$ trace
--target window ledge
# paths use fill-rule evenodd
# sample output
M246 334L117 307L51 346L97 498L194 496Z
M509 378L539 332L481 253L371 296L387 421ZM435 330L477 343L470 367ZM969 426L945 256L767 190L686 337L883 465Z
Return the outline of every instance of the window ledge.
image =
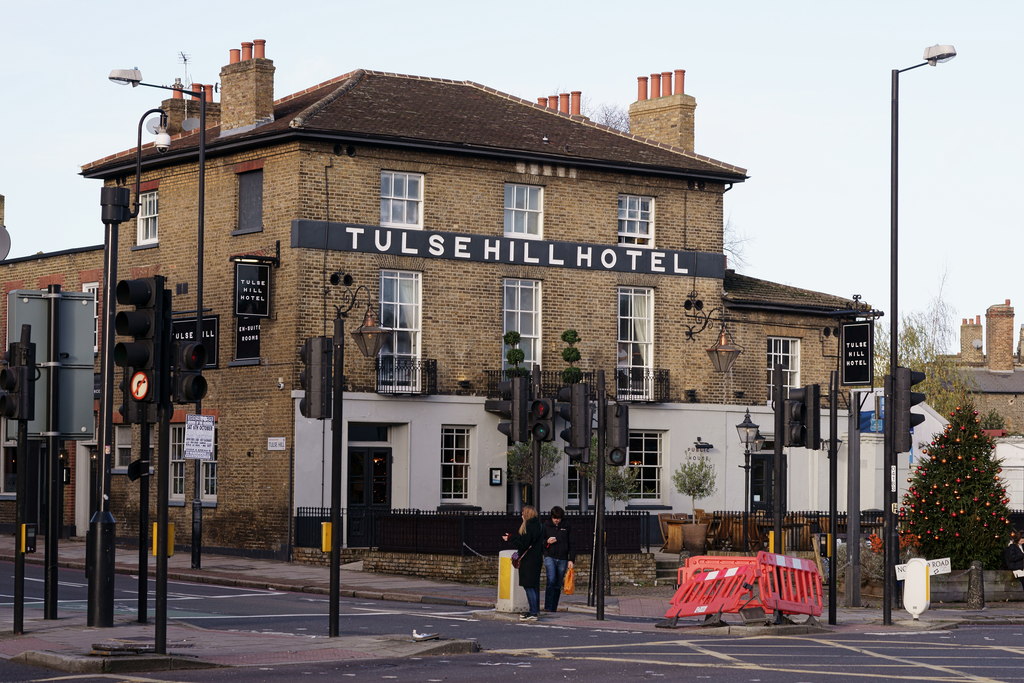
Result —
M168 507L185 507L185 501L183 500L168 500Z
M208 508L217 508L217 501L213 501L203 500L201 507L205 509Z
M255 358L253 359L244 359L234 360L227 363L227 367L255 366L261 364L261 358Z
M150 243L135 245L131 247L131 251L136 251L157 248L159 247L159 241Z
M248 234L257 233L263 232L264 229L261 225L260 227L240 228L230 233L232 236L236 236Z

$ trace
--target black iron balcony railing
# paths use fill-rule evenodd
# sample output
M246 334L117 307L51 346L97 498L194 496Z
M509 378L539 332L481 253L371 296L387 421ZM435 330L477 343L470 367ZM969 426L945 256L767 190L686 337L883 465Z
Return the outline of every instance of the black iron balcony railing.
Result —
M633 367L616 368L616 400L624 402L643 402L662 403L670 400L669 370L663 369Z
M376 359L376 393L394 395L401 394L432 395L437 394L437 361L433 359L425 359L412 357L390 356L381 356Z
M560 370L542 370L540 375L543 396L550 397L556 396L559 389L565 385ZM495 397L499 396L498 383L509 378L507 370L484 370L484 375L486 379L486 396ZM595 372L583 372L581 382L593 387L595 382Z

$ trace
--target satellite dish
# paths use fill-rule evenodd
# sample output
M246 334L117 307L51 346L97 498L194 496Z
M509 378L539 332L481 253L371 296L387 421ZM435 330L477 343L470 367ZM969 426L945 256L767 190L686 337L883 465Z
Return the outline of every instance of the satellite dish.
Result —
M190 131L198 128L199 124L199 120L195 117L191 117L183 120L181 126L182 130L186 131Z
M11 240L9 232L7 230L6 226L0 225L0 261L6 259L11 249Z
M160 120L156 118L147 121L146 126L146 130L151 134L155 135L159 133L160 124Z
M977 338L973 340L972 341L972 346L976 349L981 349L983 344L982 340Z

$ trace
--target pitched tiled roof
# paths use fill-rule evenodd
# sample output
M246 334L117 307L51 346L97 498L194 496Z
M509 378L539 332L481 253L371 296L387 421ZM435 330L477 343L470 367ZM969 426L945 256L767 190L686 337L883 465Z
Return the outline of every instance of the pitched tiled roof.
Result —
M534 158L581 165L595 165L648 172L695 176L727 182L742 182L746 177L744 169L671 146L620 132L578 116L573 116L467 81L459 81L359 70L275 101L274 121L243 132L221 136L218 128L210 128L206 147L213 154L219 146L283 135L324 137L446 149L454 152ZM105 170L123 165L134 149L83 166L84 174L101 176ZM169 162L176 152L185 152L196 147L197 133L190 133L175 139L167 156Z
M724 298L725 305L730 308L789 308L821 313L838 310L849 310L855 308L855 302L849 299L763 280L739 274L732 270L726 270L723 286L725 291Z
M993 372L984 367L962 367L957 370L965 377L967 386L975 393L990 394L1019 394L1024 393L1024 369L1016 368L1011 372Z

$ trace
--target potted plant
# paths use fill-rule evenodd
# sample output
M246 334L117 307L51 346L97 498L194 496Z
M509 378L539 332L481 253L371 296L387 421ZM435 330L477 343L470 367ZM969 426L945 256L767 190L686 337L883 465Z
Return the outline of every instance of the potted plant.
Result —
M708 457L702 453L696 454L691 453L672 475L672 480L677 492L691 497L691 509L696 510L696 501L711 496L716 490L716 470ZM705 551L708 523L700 523L694 516L693 523L682 526L684 548L691 553L701 553Z

